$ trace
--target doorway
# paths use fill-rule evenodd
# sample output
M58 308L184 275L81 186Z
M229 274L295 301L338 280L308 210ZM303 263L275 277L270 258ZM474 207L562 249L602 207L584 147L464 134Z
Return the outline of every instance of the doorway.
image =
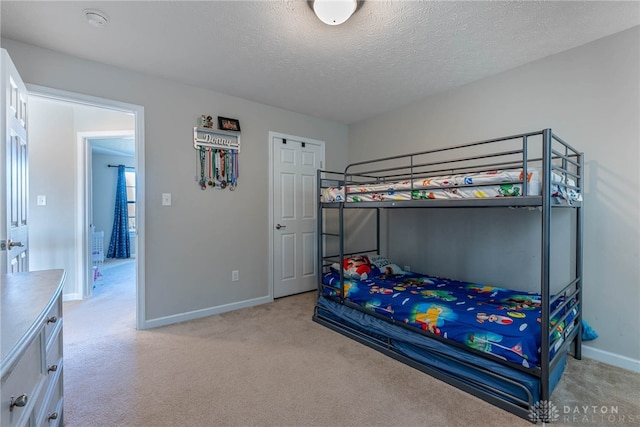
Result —
M77 137L78 144L86 149L84 184L86 189L85 210L90 233L88 266L84 274L89 276L84 281L83 298L89 298L95 290L100 290L109 285L110 274L105 274L108 268L127 263L135 262L137 245L137 193L135 159L135 135L133 129L133 121L131 121L131 129L120 131L100 131L78 132ZM125 182L127 229L118 229L115 235L113 229L117 187L123 177ZM127 253L109 253L111 240L120 241L126 237ZM101 110L96 110L95 122L108 119ZM135 283L135 274L131 279L131 283ZM127 116L123 117L126 125ZM121 177L120 166L123 168Z
M47 264L62 266L67 270L67 278L64 294L65 301L90 298L95 278L92 253L93 227L95 215L92 201L103 194L93 194L93 145L109 145L107 139L119 138L120 142L111 141L112 154L121 154L119 145L125 138L130 146L130 161L135 171L135 228L132 233L135 244L135 285L136 327L143 330L144 320L144 160L143 108L135 105L42 87L28 86L30 105L30 134L34 136L30 161L31 197L39 201L30 214L35 231L30 232L30 240L33 245L32 268L51 268ZM107 229L104 235L109 235L112 227L110 223ZM105 256L109 242L105 237Z
M270 199L269 219L270 225L270 279L272 283L271 288L273 299L316 289L318 264L317 249L317 209L318 199L316 182L317 178L317 170L324 166L325 146L323 141L270 132L269 136L270 150Z

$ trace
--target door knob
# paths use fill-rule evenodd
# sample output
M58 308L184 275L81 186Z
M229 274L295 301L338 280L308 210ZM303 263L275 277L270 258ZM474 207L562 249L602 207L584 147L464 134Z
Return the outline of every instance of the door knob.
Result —
M277 228L278 230L286 228L287 227L280 224L277 224L276 226L276 230Z
M11 240L8 240L7 245L9 250L11 250L12 247L24 247L24 245L20 242L15 242Z

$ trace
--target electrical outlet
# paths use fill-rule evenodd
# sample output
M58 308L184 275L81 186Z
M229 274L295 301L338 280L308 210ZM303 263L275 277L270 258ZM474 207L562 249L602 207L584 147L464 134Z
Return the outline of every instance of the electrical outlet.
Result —
M171 206L172 203L171 198L171 193L162 193L162 205L165 206Z
M411 272L411 267L409 265L405 265L403 269L405 270L403 271L410 272Z
M233 272L232 270L232 281L238 281L239 279L239 272L238 270L234 270Z
M38 195L37 198L37 205L40 206L45 206L47 202L46 201L46 196L44 195Z

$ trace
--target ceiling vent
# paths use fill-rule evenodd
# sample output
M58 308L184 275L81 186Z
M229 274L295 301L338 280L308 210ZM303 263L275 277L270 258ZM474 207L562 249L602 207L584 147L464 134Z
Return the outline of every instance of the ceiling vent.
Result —
M97 28L105 28L109 21L106 15L102 12L96 10L90 9L85 9L83 12L88 23L93 26Z

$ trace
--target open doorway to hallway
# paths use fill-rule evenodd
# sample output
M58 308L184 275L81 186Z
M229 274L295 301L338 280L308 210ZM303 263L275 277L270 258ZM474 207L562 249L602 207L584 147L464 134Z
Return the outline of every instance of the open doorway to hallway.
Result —
M128 268L120 270L118 281L132 287L130 294L134 296L129 303L139 319L144 307L138 302L139 290L143 285L138 274L141 249L138 241L142 227L143 213L139 202L142 192L139 165L143 164L138 151L140 146L138 125L142 123L141 110L127 109L127 105L108 101L103 106L99 99L86 102L89 97L73 94L53 95L45 93L30 92L29 101L30 131L29 176L31 224L30 242L33 246L31 269L64 268L67 274L64 291L64 301L87 301L98 286L103 290L109 286L109 275L105 274L115 264L129 264ZM108 253L114 222L114 203L119 165L125 165L127 172L128 193L132 208L127 210L131 226L124 230L132 250L125 258L119 255L110 258ZM102 250L105 257L98 261L94 256L93 235L98 230L103 233ZM123 281L123 273L129 276Z
M137 245L137 202L135 156L135 138L133 132L127 133L111 131L107 132L80 132L78 142L87 148L88 159L86 171L87 183L87 211L91 232L91 255L92 271L88 283L93 282L93 287L85 290L85 297L90 295L99 287L110 286L109 275L105 274L108 268L127 263L135 262Z

